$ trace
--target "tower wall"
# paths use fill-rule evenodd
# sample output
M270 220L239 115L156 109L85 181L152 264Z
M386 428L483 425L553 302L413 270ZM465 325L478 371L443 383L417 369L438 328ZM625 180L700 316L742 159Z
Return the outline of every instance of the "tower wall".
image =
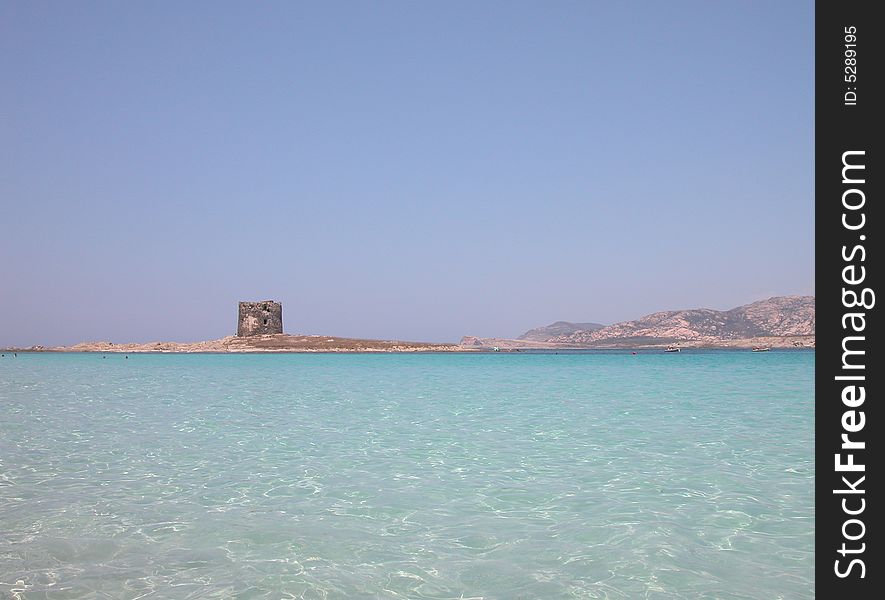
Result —
M239 302L237 336L242 337L269 334L279 334L283 333L282 318L282 304L270 300L256 302Z

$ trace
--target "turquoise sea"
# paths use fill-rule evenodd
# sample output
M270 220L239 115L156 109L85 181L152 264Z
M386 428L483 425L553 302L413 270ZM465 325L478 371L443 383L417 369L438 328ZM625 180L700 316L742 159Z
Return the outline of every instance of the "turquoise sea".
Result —
M689 351L676 354L613 352L542 354L357 354L189 355L9 354L0 360L0 598L444 598L525 599L592 598L628 599L711 598L801 599L813 597L814 353L806 351L738 352Z

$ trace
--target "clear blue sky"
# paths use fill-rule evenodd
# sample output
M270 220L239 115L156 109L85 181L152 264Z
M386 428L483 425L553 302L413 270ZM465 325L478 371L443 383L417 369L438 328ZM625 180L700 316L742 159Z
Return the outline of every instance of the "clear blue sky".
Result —
M467 334L511 337L555 319L612 323L659 310L698 307L724 309L773 295L813 294L813 2L788 2L37 2L0 2L0 345L64 344L87 340L135 341L212 339L235 333L237 300L280 299L287 332L443 341Z

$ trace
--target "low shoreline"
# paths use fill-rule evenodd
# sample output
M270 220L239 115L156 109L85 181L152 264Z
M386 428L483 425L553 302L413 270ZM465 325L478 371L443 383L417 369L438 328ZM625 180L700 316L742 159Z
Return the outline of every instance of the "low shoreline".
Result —
M70 352L93 353L124 353L128 354L149 353L287 353L328 352L343 353L366 352L452 352L469 350L454 344L438 344L389 340L375 340L344 338L329 336L274 334L244 337L230 336L215 340L196 342L173 342L117 343L105 341L85 342L70 346L10 348L3 352L46 352L61 353Z
M13 348L1 349L4 353L27 352L63 353L69 352L138 354L143 353L402 353L431 352L435 353L548 351L591 350L662 350L670 345L682 349L728 349L741 350L763 347L774 349L815 349L815 336L762 337L727 340L696 339L692 340L619 341L615 340L589 345L575 345L492 338L466 338L459 344L449 344L344 338L330 336L275 334L246 337L230 336L216 340L197 342L157 342L141 343L85 342L69 346Z
M692 339L668 338L611 338L597 341L590 344L572 344L557 342L542 342L526 340L494 338L481 338L469 336L462 339L461 346L485 350L496 348L500 350L530 349L539 350L566 350L570 349L601 350L648 350L663 349L673 346L683 349L748 349L763 347L774 349L815 348L815 335L805 336L764 336L748 338L720 339L709 337L699 337Z

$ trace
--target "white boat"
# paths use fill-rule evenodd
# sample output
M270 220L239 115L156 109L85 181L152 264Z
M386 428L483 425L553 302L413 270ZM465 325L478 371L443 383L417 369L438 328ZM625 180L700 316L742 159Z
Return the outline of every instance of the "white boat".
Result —
M753 347L751 352L765 352L770 351L770 347Z
M679 352L680 350L680 348L672 346L668 346L664 351L665 352Z

